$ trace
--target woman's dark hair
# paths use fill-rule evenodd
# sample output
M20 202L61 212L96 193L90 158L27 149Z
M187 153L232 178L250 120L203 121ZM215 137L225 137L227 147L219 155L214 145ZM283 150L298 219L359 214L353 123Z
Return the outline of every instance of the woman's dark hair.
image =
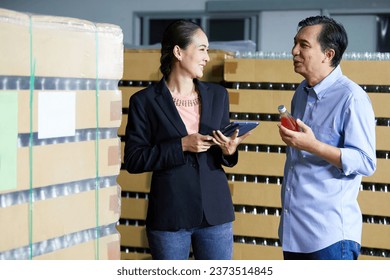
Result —
M298 27L298 31L302 28L307 26L318 25L322 25L322 29L317 39L320 44L322 52L328 49L332 49L336 52L331 62L332 67L338 66L340 62L344 52L346 50L348 43L348 39L347 34L342 24L337 22L333 19L325 16L312 16L314 17L309 17L299 22Z
M181 49L185 49L192 41L192 37L197 30L202 28L200 26L190 21L186 20L177 20L169 25L164 31L163 36L161 44L160 70L164 76L164 77L168 78L171 72L171 68L174 60L173 49L177 44Z

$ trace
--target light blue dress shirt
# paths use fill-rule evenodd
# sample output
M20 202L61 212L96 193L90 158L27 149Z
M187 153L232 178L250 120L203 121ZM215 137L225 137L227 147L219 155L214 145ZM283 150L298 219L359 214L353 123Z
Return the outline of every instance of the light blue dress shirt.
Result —
M282 216L279 229L279 235L284 251L306 253L315 252L331 245L341 240L350 240L361 243L362 223L362 215L357 200L360 185L363 176L369 176L373 174L376 168L375 127L375 117L370 99L365 91L358 85L343 75L339 65L323 80L312 88L309 88L306 81L301 82L292 99L291 112L294 117L300 119L311 128L318 140L341 149L341 155L342 169L338 168L319 157L304 151L288 147L282 187Z

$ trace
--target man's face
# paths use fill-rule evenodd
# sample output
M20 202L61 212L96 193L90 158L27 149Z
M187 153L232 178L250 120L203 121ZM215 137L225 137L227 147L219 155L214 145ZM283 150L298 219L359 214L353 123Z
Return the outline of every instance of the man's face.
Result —
M294 64L294 71L302 75L307 80L315 80L320 79L323 67L327 67L330 65L325 61L326 55L321 49L321 47L317 39L323 26L319 25L310 26L304 27L300 29L294 39L294 45L292 49L293 60Z

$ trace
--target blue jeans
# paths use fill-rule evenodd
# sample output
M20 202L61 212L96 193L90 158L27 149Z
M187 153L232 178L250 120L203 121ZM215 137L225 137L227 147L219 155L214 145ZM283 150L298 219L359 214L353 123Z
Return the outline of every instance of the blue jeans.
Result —
M285 260L357 260L360 252L360 244L354 241L348 240L342 240L331 245L321 250L310 253L296 253L284 251L283 254Z
M183 229L176 231L165 231L151 230L147 229L147 234L149 245L153 259L156 260L187 260L189 257L191 245L192 245L193 254L195 259L206 260L228 260L232 259L233 243L233 238L232 223L230 222L221 225L211 226L197 227L189 229Z

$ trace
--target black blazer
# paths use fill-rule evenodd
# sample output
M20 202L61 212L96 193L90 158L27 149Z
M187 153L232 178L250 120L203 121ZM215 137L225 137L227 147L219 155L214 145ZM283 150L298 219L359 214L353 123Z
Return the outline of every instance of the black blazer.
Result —
M148 228L159 230L174 230L199 226L202 222L203 214L209 224L214 225L234 221L234 210L226 175L221 165L234 166L238 160L238 151L230 156L224 156L219 146L213 146L206 152L198 153L182 152L181 138L187 135L186 128L173 102L172 97L163 79L159 83L150 86L136 93L130 98L124 157L125 168L131 173L152 172L152 176L146 224ZM203 134L211 134L213 130L220 129L229 123L229 97L226 89L220 85L194 80L197 88L200 93L201 103L200 125L199 132Z

